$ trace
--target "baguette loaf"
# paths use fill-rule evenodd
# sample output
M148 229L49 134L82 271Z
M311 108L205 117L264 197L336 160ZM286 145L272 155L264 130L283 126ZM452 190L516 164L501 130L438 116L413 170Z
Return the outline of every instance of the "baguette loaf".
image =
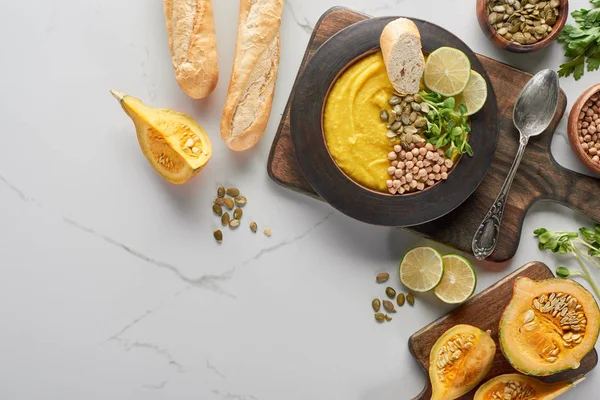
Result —
M411 20L404 18L399 18L389 23L384 29L380 38L380 44L389 79L397 92L404 94L413 94L419 91L420 83L423 73L425 64L422 50L420 33L416 25Z
M221 135L226 144L235 151L242 151L253 147L263 135L269 119L280 60L280 40L279 31L283 9L284 0L240 0L240 6L237 38L235 56L230 83L221 121Z
M178 84L186 94L195 99L203 98L209 95L216 87L218 80L218 59L214 23L213 9L211 0L164 0L164 7L169 38L169 46L172 57L172 62Z

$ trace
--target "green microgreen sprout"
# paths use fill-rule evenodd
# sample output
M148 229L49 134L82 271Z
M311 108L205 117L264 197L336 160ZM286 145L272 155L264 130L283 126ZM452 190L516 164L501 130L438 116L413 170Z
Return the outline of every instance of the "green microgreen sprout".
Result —
M550 231L545 228L535 229L534 234L538 239L538 246L540 250L550 250L554 253L563 254L567 254L571 253L581 267L581 270L570 270L563 266L559 266L556 270L557 277L566 278L572 276L581 276L589 283L598 298L600 298L600 289L591 275L586 262L590 263L600 269L600 225L596 225L593 230L585 227L580 228L578 232L556 231Z
M428 122L424 133L428 142L439 148L449 146L446 152L446 157L451 158L456 150L460 155L466 153L470 156L473 156L473 151L468 142L468 138L471 128L466 115L467 109L465 105L461 104L456 107L456 102L454 97L449 97L444 99L442 95L432 92L421 91L420 94L428 105L430 110L426 116Z

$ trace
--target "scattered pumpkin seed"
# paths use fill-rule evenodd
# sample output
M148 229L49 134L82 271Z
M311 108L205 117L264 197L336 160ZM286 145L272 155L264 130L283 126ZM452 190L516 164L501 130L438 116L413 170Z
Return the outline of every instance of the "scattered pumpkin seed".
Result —
M217 191L217 195L219 198L223 198L225 195L225 188L222 186L220 186Z
M414 296L410 293L409 292L406 296L406 301L412 306L413 306L415 301L414 300Z
M264 231L263 231L266 236L269 237L270 237L272 233L271 229L267 227L268 228L264 228Z
M219 216L222 216L223 212L222 208L221 206L217 204L213 204L212 208L214 213Z
M221 217L221 222L223 226L225 226L229 225L230 220L230 216L228 212L224 212Z
M405 297L404 293L399 293L397 299L397 303L400 307L404 305L405 303Z
M234 200L230 198L224 198L224 204L228 209L232 210L234 207Z
M246 197L242 196L237 196L234 198L234 202L236 206L241 207L245 206L247 204L247 200Z
M234 197L239 196L240 192L237 188L231 187L233 188L227 188L226 191L227 195Z
M231 219L229 223L229 227L232 229L236 229L238 228L240 224L240 220L238 219Z
M385 315L382 313L376 313L375 316L375 320L380 323L384 321L385 319Z
M388 300L383 300L383 306L385 310L389 313L395 313L396 311L392 302Z
M387 322L392 321L392 318L387 315L384 315L384 317Z
M236 208L233 213L234 219L240 220L242 217L243 213L242 209L238 208Z
M220 206L224 206L225 204L225 199L220 197L219 197L215 199L214 203Z
M258 232L257 231L257 223L255 222L251 222L249 226L251 231L254 233Z
M221 243L223 239L223 236L222 231L218 230L215 230L214 233L214 237L218 243Z
M375 312L379 312L381 305L381 301L377 298L376 298L372 300L372 307Z
M386 110L382 110L380 113L380 118L383 122L387 122L389 117L388 112Z
M389 278L389 274L384 272L379 274L376 277L376 281L377 283L381 283L386 282Z
M393 288L389 287L387 287L386 290L386 294L389 298L394 299L396 296L396 292Z
M392 106L394 106L402 102L402 99L400 97L396 96L393 96L389 99L388 103Z

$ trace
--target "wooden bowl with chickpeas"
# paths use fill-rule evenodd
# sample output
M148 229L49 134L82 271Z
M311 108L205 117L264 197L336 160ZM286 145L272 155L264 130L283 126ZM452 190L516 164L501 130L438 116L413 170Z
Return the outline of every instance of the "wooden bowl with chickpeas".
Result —
M568 134L570 143L573 150L579 159L589 168L595 172L600 173L600 83L586 90L575 102L569 115L568 124Z

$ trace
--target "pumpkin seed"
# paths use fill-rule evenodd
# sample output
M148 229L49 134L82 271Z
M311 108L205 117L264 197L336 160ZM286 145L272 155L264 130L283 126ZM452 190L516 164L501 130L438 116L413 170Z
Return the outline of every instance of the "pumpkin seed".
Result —
M419 103L421 103L423 100L422 96L420 94L416 94L412 97L414 97L414 101L415 101Z
M414 97L412 95L408 95L406 96L405 96L404 100L406 103L407 104L412 103L414 101Z
M222 186L220 186L217 191L217 195L219 198L223 198L225 195L225 188Z
M245 206L247 204L247 200L246 197L242 196L237 196L234 198L234 202L236 206L241 207Z
M240 224L240 220L238 219L231 219L229 223L229 227L232 229L236 229L238 228Z
M387 315L384 315L384 317L387 322L392 321L392 318Z
M223 226L227 226L229 224L230 220L230 216L228 212L224 212L222 216L221 217L221 222Z
M233 213L234 219L236 219L240 220L242 218L243 214L243 213L242 209L238 208L236 208Z
M385 315L382 313L376 313L375 316L375 320L380 323L384 321L385 319Z
M399 293L397 297L397 303L401 308L405 303L405 295L403 293Z
M388 300L383 300L383 306L385 310L389 313L395 313L396 311L392 302Z
M406 301L412 306L414 305L415 299L414 301L414 296L410 293L409 292L406 296Z
M397 131L402 128L402 123L399 121L395 121L390 127L391 130L393 131Z
M237 188L231 187L232 188L227 188L226 191L227 195L234 197L239 196L240 192Z
M220 197L219 197L215 199L214 203L220 206L224 206L225 204L225 199Z
M383 122L387 122L389 117L388 112L386 110L382 110L380 113L380 118Z
M379 274L376 277L376 281L377 283L381 283L386 282L389 278L389 274L384 272Z
M219 243L221 243L223 239L223 236L222 231L218 230L215 230L214 232L214 236L215 240Z
M417 112L421 111L421 107L419 103L414 102L410 104L412 105L411 106L412 110L417 111Z
M408 113L403 113L401 116L401 118L402 124L406 125L410 125L411 121L410 120L410 114Z
M234 200L230 198L224 198L224 205L230 210L232 210L234 207Z
M255 222L251 222L249 226L251 231L254 233L258 232L257 231L257 223Z
M380 299L376 298L372 300L372 307L375 312L379 312L381 305Z
M402 99L400 97L396 96L393 96L389 99L388 103L392 106L394 106L402 102Z
M393 288L389 287L387 287L386 290L386 294L389 298L394 299L396 296L396 292Z
M222 208L221 206L217 204L213 204L212 208L214 213L219 216L222 216L223 212Z
M393 110L388 113L388 122L394 122L397 118L397 113Z
M419 104L421 104L421 112L426 114L429 113L430 109L428 103L424 102L423 102Z

